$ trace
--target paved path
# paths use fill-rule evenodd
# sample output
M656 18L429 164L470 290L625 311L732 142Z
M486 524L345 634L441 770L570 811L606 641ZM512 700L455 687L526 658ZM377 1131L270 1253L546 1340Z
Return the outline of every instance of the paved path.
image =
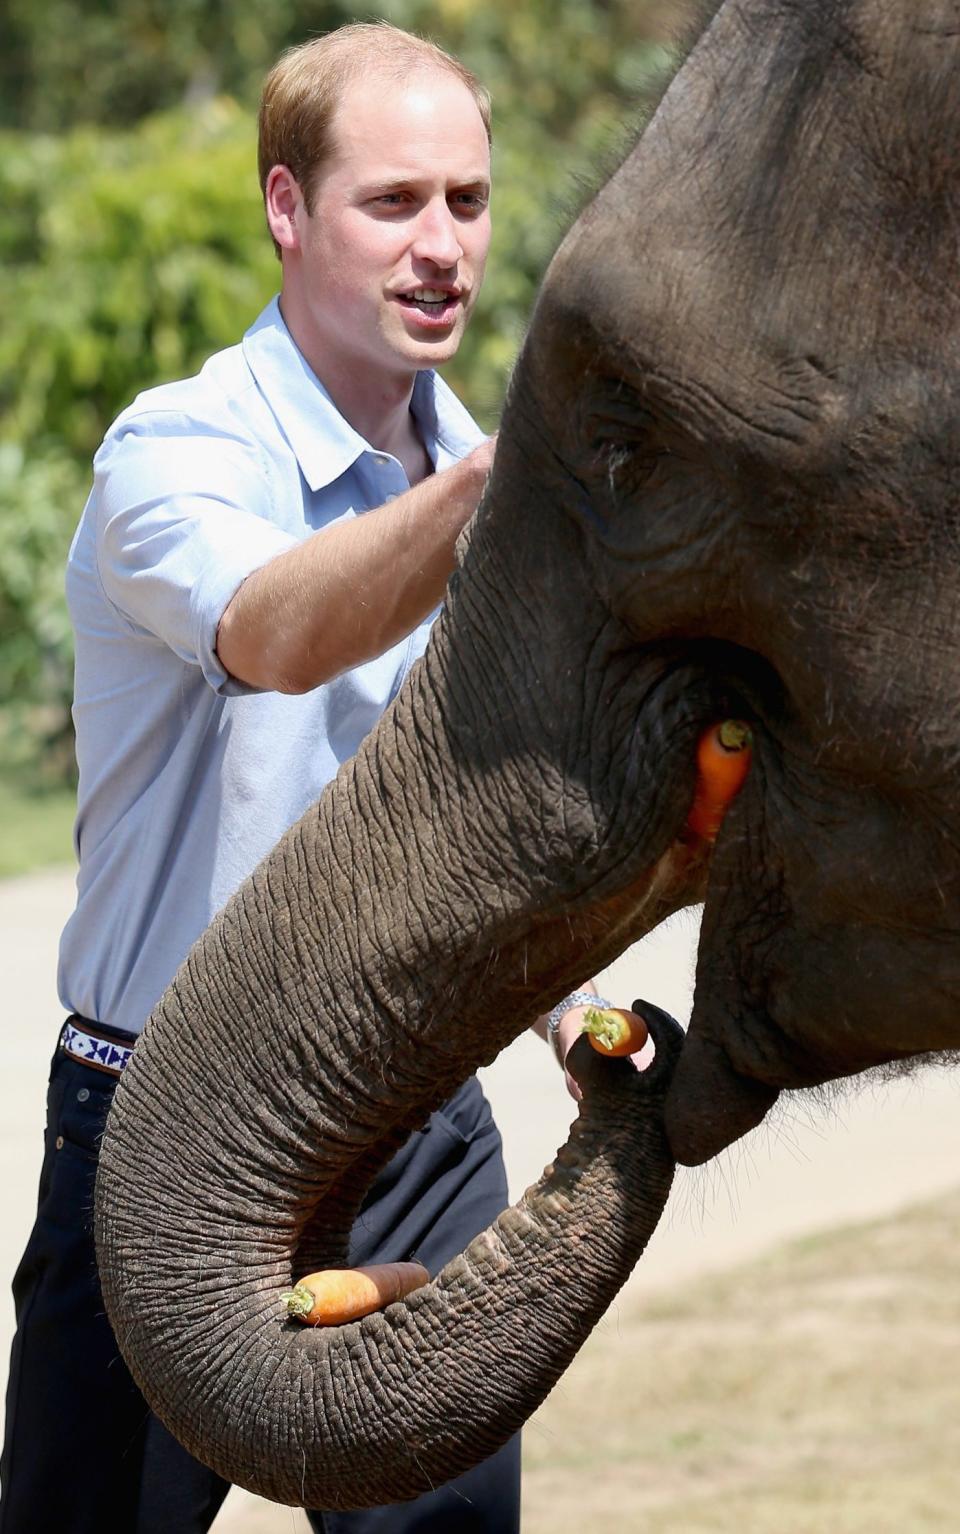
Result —
M778 1240L840 1222L872 1217L953 1186L960 1180L960 1077L926 1070L909 1081L848 1096L828 1114L815 1105L799 1106L769 1127L764 1126L706 1170L682 1171L666 1217L629 1287L635 1294L743 1260ZM3 1072L0 1088L0 1180L4 1212L0 1224L0 1357L6 1358L13 1321L8 1285L31 1221L39 1163L45 1077L59 1019L55 988L56 944L73 899L73 874L59 870L0 882L0 957L10 990L1 1025ZM482 1076L503 1132L512 1196L536 1178L564 1138L574 1111L543 1043L531 1036L519 1040ZM686 913L621 958L603 978L603 990L624 1004L644 993L686 1021L690 1008L697 922ZM308 1528L303 1516L233 1491L216 1524L216 1534L300 1534Z

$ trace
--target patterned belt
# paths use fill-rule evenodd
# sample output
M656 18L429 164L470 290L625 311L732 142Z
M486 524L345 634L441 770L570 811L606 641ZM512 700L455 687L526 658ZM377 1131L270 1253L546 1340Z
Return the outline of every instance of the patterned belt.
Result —
M115 1077L119 1077L132 1056L133 1046L127 1046L92 1031L96 1025L71 1017L65 1024L60 1037L59 1046L65 1053L94 1069L102 1071ZM84 1022L84 1027L79 1026L80 1020Z

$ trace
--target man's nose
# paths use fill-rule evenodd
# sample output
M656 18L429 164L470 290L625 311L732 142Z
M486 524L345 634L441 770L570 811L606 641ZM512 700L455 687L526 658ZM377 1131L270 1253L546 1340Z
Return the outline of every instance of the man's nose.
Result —
M427 260L439 267L447 268L455 266L463 254L455 218L445 200L441 202L432 202L422 209L418 218L413 245L413 254L417 257Z

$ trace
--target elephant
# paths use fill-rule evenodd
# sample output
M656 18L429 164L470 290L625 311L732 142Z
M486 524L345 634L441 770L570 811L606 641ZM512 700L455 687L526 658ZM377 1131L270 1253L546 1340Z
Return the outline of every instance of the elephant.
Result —
M666 1201L675 1163L699 1164L757 1125L781 1094L960 1047L960 791L956 697L960 355L956 269L960 206L960 12L957 0L727 0L715 6L633 149L573 225L547 272L508 395L494 467L426 653L373 735L211 924L156 1009L110 1110L97 1183L96 1232L104 1299L121 1349L149 1402L187 1447L226 1477L279 1502L337 1508L409 1498L493 1452L543 1399L637 1261ZM375 1169L471 1071L673 910L705 900L693 1015L683 1047L668 1018L649 1008L657 1055L649 1071L598 1059L582 1039L570 1057L584 1096L571 1138L538 1184L407 1303L322 1333L286 1319L277 1301L295 1273L344 1261L348 1228ZM751 722L753 765L712 849L684 843L697 740L706 725L730 716Z

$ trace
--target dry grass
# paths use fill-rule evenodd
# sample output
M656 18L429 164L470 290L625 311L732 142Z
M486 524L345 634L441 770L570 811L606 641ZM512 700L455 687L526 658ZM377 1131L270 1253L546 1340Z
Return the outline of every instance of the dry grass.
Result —
M524 1534L579 1534L583 1528L663 1534L922 1534L960 1526L960 1192L892 1219L796 1242L734 1272L689 1284L673 1294L613 1309L526 1431Z

